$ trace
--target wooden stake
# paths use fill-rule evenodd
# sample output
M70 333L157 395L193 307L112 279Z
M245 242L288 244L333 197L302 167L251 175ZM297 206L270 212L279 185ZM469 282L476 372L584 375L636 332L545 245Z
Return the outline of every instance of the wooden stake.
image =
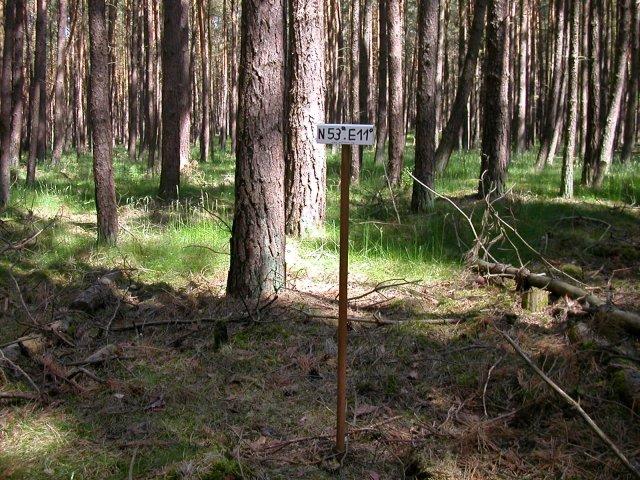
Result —
M339 272L339 304L338 337L337 408L336 452L343 455L346 451L345 443L346 437L346 380L347 358L347 326L348 320L347 316L348 302L348 259L349 237L349 198L350 176L350 162L352 151L352 145L342 145L341 158L341 187L340 210L340 249Z

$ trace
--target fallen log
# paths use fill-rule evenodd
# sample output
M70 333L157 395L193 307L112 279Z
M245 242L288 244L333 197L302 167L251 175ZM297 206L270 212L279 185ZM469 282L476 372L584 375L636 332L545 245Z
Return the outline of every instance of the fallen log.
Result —
M585 308L597 312L618 323L626 330L640 336L640 315L619 309L609 304L604 300L576 286L544 274L531 273L527 268L517 268L510 265L488 262L477 258L473 263L482 272L486 272L495 275L508 275L531 287L544 289L560 297L566 296L581 303Z
M78 294L71 304L70 308L83 311L87 313L92 313L104 307L110 298L114 297L113 291L115 287L115 281L120 277L120 272L112 272L101 277L92 285Z

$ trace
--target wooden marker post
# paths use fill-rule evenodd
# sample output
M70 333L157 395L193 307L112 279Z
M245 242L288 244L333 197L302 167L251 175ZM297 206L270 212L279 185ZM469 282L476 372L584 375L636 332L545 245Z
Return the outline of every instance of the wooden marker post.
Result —
M349 192L351 172L350 165L352 150L352 145L372 145L375 140L375 130L373 125L329 124L320 124L317 130L317 142L324 144L342 144L341 154L340 205L340 247L339 270L339 309L338 332L337 385L337 406L336 453L343 455L346 451L346 382L347 360L347 338L348 282L349 217Z

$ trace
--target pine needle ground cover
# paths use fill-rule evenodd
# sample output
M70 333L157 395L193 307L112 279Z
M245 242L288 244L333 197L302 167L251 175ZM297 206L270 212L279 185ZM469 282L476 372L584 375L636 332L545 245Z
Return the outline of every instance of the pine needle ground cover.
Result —
M62 338L45 331L44 360L19 354L23 370L47 396L42 400L4 399L0 405L0 478L268 478L389 478L625 478L625 470L576 413L563 404L519 358L495 329L509 332L547 374L577 400L632 460L640 455L640 424L632 387L618 365L638 370L638 341L609 323L591 317L569 299L555 299L538 314L524 310L514 280L481 276L464 265L464 254L475 241L464 218L447 202L438 200L431 214L409 214L410 180L391 192L367 153L361 183L352 189L351 294L349 363L349 451L343 464L331 454L334 424L337 293L338 159L330 158L328 219L324 231L288 243L288 287L259 305L237 303L224 298L233 196L233 157L219 153L211 164L192 164L184 175L179 201L161 205L155 198L158 178L118 151L116 177L123 234L118 247L96 247L91 158L66 157L58 168L43 167L37 186L27 190L17 178L11 207L0 222L2 284L0 345L37 332L55 321L68 325ZM536 271L548 270L538 252L554 267L591 286L597 294L630 311L640 310L640 213L636 207L640 189L637 165L616 166L601 191L577 190L574 201L557 200L559 165L535 174L532 155L513 158L509 183L515 187L497 209L531 247L499 240L491 250L501 261ZM485 204L471 196L477 186L478 154L471 152L457 155L446 175L435 183L438 191L452 198L481 230ZM102 306L89 314L69 307L79 294L113 271L118 273ZM0 392L34 393L26 378L6 368ZM101 350L110 354L93 364L84 361ZM70 370L80 367L88 371L69 377Z

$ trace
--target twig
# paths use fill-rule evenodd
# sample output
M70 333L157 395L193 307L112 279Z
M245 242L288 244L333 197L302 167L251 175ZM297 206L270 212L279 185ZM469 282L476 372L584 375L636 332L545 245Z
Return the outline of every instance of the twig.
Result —
M19 284L13 275L9 270L8 273L14 284L20 300L23 307L27 315L31 321L35 326L39 326L38 322L35 320L27 306L22 295Z
M0 360L2 360L22 375L28 382L35 391L40 395L41 391L40 390L33 380L20 366L16 364L5 356L4 352L0 349Z
M527 364L532 368L535 373L539 376L563 399L582 416L585 421L589 426L598 436L614 453L620 460L634 477L640 479L640 472L637 468L633 466L624 454L610 438L600 428L575 400L566 393L537 366L512 338L507 334L498 328L494 327L507 341Z
M128 473L128 478L129 480L133 480L133 471L136 457L138 449L138 446L136 446L133 453L130 463Z
M159 326L182 325L190 325L196 323L214 323L222 321L226 323L233 323L245 321L247 317L243 315L235 318L228 316L224 318L199 318L191 319L167 320L153 321L141 323L134 323L110 329L113 331L119 331L136 330L141 328Z
M504 356L503 356L494 363L490 368L487 375L487 378L484 385L483 392L482 400L484 413L485 417L489 417L488 416L486 405L486 394L491 375L493 371L504 358Z
M12 244L10 242L7 246L0 250L0 255L10 250L19 250L30 244L34 240L54 223L58 218L57 214L52 220L47 223L44 227L33 234L29 236L24 239Z
M348 301L353 301L361 299L373 294L389 288L393 288L406 285L414 285L418 284L419 280L413 280L413 281L401 279L390 279L377 283L374 288L367 292L360 295L355 296L348 299ZM390 282L397 282L395 283L388 283Z
M40 396L32 393L26 392L14 391L12 392L0 392L0 400L27 400L36 401L40 400Z

